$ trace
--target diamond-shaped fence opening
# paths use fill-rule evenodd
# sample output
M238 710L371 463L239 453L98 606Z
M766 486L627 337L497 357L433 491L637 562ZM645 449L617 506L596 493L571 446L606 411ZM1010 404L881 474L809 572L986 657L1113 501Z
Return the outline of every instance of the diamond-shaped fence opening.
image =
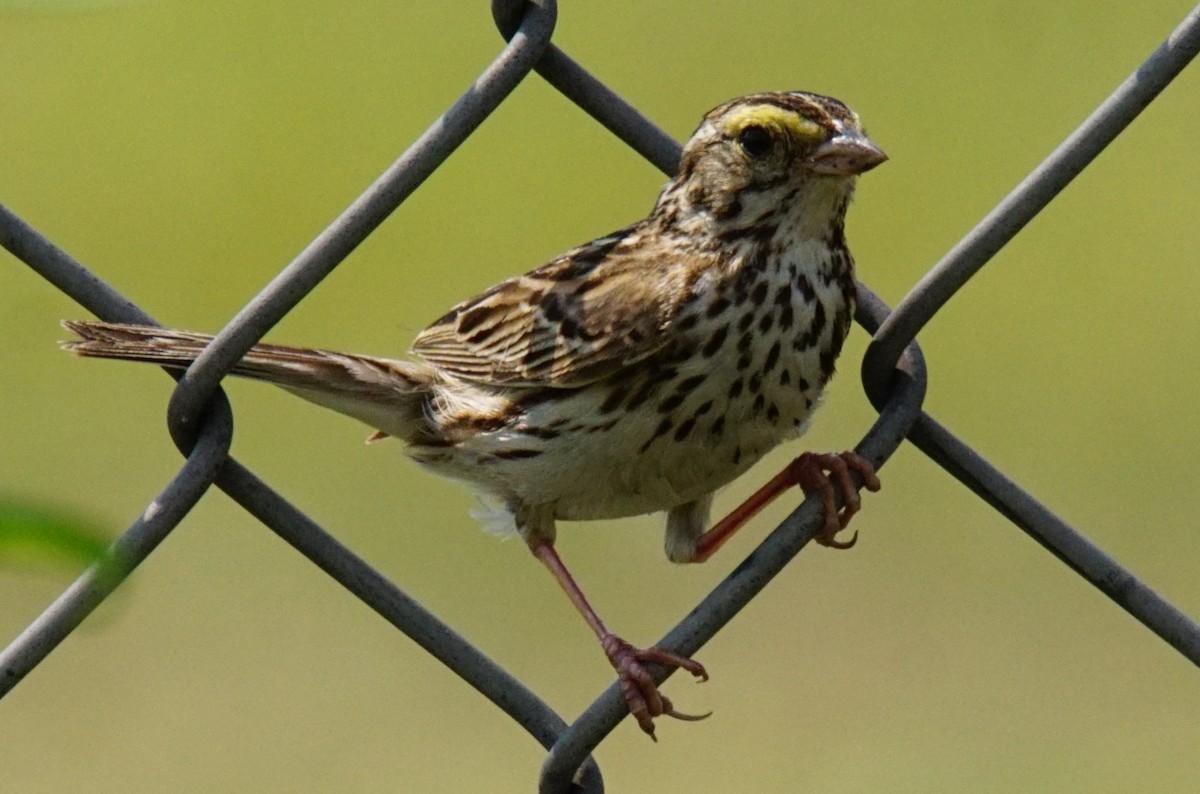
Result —
M409 149L225 326L175 390L168 412L170 434L186 459L179 472L101 559L80 577L0 654L0 695L9 692L67 636L165 539L213 484L506 713L549 751L539 779L542 792L602 790L601 772L589 756L627 713L614 683L570 724L516 679L398 588L229 455L233 417L220 385L230 367L400 205L533 70L637 152L669 175L676 167L680 145L550 43L556 20L555 2L494 1L492 13L509 44L469 88ZM880 466L906 439L1192 662L1200 664L1200 628L921 410L928 375L914 337L937 311L1117 136L1193 58L1200 47L1200 9L1193 11L1154 53L1006 198L921 279L893 311L860 284L857 321L874 336L862 365L863 384L880 417L864 434L857 450ZM800 551L819 527L819 506L809 499L657 644L690 655L706 643ZM110 322L154 323L151 317L15 214L0 206L0 241L12 254L90 312Z

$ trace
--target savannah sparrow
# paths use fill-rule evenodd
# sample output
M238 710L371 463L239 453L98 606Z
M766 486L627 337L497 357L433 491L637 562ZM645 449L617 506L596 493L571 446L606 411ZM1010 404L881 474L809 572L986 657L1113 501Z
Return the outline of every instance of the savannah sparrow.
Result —
M556 521L613 518L666 510L666 554L673 562L702 562L770 499L796 484L824 500L826 523L817 541L840 548L854 544L834 538L860 506L852 470L874 491L880 485L869 462L852 453L803 455L707 533L713 492L732 481L778 444L804 432L849 331L855 296L854 267L842 230L856 176L887 159L865 135L856 114L836 99L804 92L759 93L735 99L709 112L684 148L680 168L646 219L562 254L526 275L510 279L451 309L415 339L413 362L263 344L253 347L232 373L271 382L311 401L357 418L377 430L373 438L397 437L412 458L441 475L463 481L499 505L503 517L554 575L598 637L616 671L631 713L652 737L656 715L684 718L658 690L643 663L659 663L708 677L700 663L661 650L634 648L607 630L553 549ZM83 339L64 345L80 355L143 361L181 369L193 361L212 337L188 332L102 323L67 322ZM846 506L838 513L835 487Z

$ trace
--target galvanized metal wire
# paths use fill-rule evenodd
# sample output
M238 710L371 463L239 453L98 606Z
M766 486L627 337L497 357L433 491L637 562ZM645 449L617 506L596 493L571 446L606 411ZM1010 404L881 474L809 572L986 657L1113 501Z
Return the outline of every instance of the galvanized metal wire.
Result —
M556 17L555 0L493 0L493 15L507 45L475 82L379 178L227 323L192 367L180 376L168 409L168 427L186 461L145 510L96 562L0 653L0 697L7 693L87 617L158 546L213 484L506 713L548 750L539 781L540 792L603 791L602 777L590 754L627 713L616 684L611 685L570 725L515 678L384 577L229 455L234 415L219 385L231 367L406 199L533 70L662 171L671 174L678 162L680 145L551 43ZM942 306L1109 144L1200 52L1200 10L1198 6L1103 104L933 268L892 311L861 284L856 320L874 336L861 366L864 388L880 415L856 448L880 468L906 439L1187 658L1200 666L1200 628L922 410L928 375L915 336ZM821 524L820 506L810 498L799 507L657 644L688 656L701 648L776 576L812 538ZM104 320L152 324L154 319L8 209L0 205L0 244L66 295ZM654 669L658 681L671 671Z

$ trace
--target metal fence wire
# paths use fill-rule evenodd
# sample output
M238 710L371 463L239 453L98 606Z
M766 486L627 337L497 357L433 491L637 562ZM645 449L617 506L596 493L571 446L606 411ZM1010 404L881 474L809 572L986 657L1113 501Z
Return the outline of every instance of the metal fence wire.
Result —
M219 384L231 367L404 201L533 70L664 173L673 173L681 146L551 43L556 19L555 0L492 0L493 17L508 44L463 95L339 217L230 320L178 384L168 407L169 430L186 461L172 480L109 549L0 654L0 697L12 689L142 562L214 485L500 708L548 750L539 782L540 792L602 791L602 777L590 754L628 712L614 683L570 725L521 683L431 614L229 455L233 415ZM862 364L862 382L879 415L856 449L879 467L906 439L1194 664L1200 665L1200 628L922 410L928 373L914 336L943 305L1110 143L1200 51L1200 10L1197 6L1166 39L1064 142L922 278L893 311L861 284L856 320L874 336ZM687 656L701 648L799 552L821 526L819 504L809 498L657 645ZM0 245L101 320L154 325L154 319L10 211L0 205ZM660 683L668 671L655 669Z

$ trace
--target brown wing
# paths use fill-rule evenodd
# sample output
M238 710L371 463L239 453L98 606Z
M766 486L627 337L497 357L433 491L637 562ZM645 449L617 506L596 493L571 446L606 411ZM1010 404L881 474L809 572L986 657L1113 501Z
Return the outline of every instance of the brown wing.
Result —
M670 341L667 332L681 304L686 300L692 269L682 262L678 250L655 241L655 236L642 236L635 225L570 251L528 274L501 283L481 295L456 306L417 337L412 351L432 364L462 379L514 387L545 386L574 389L613 373L662 349Z

